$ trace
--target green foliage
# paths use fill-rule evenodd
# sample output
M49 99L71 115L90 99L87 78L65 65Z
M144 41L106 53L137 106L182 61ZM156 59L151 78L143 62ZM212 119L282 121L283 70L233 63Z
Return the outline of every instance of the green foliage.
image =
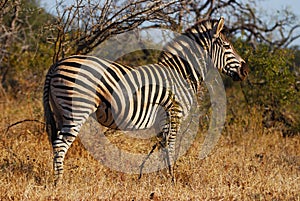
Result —
M10 55L8 63L10 64L9 74L6 85L8 85L8 89L16 98L20 95L28 94L29 91L31 96L32 94L40 93L45 73L45 70L48 69L52 62L52 52L48 44L39 43L41 44L37 44L34 48L26 50L22 50L20 46L16 45L13 50L19 54L14 54ZM37 88L40 91L36 91Z
M133 66L139 66L149 64L157 63L157 59L160 54L160 51L158 50L147 49L141 50L135 51L123 56L116 61L126 65Z
M113 37L106 41L93 51L92 55L103 58L118 62L122 64L135 67L138 66L149 64L157 63L157 60L160 54L162 49L161 44L158 44L153 41L143 36L139 40L136 36L129 32L129 34L122 34L117 37Z
M1 57L0 74L2 86L15 97L25 96L24 94L32 95L32 91L37 91L29 89L39 89L42 84L45 70L48 69L52 62L53 49L47 41L47 37L51 37L47 28L47 24L51 24L54 20L54 17L47 13L44 9L40 8L38 2L35 0L24 1L19 2L11 1L6 4L6 8L7 12L2 21L4 30L11 31L11 37L4 37L0 44L2 49L6 51L1 52Z
M274 124L279 122L290 132L300 132L300 103L299 101L300 93L296 86L297 77L294 68L293 63L295 56L295 52L290 49L278 49L274 51L270 51L269 47L262 44L258 45L255 49L240 40L236 40L235 46L242 57L247 59L247 62L250 68L250 73L247 82L242 87L245 97L249 105L254 106L258 106L264 109L265 124L274 126ZM269 124L271 120L273 123Z

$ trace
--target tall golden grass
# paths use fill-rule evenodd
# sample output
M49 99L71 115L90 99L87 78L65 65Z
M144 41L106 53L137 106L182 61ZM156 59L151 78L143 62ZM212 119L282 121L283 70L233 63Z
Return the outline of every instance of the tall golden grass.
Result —
M236 116L229 115L222 136L212 154L202 161L198 158L203 136L199 133L188 152L177 161L175 169L176 182L172 183L167 171L145 174L138 181L138 175L116 172L104 166L90 155L78 140L73 144L68 153L65 162L65 171L63 184L55 188L53 184L52 165L52 149L42 124L38 122L26 121L7 128L14 123L26 119L36 119L43 121L41 99L22 98L24 100L12 100L2 97L0 101L1 118L0 149L1 153L0 160L0 200L7 200L292 200L300 200L300 134L293 137L283 137L281 132L273 128L267 129L263 127L260 110L256 108L248 108L247 112L234 108ZM115 140L118 143L117 136Z

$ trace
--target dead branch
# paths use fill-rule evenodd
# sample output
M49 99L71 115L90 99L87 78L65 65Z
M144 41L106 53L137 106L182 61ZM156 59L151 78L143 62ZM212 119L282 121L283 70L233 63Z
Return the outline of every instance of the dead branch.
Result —
M191 24L195 21L202 19L213 18L219 17L221 14L227 18L227 25L229 29L229 32L232 36L241 35L249 42L254 43L260 42L268 44L273 49L286 47L292 43L292 42L300 37L299 31L300 27L299 19L291 12L287 10L282 10L279 15L275 16L272 21L273 15L269 16L272 23L264 21L267 19L262 19L256 8L256 1L246 2L239 0L208 0L204 1L191 1L185 2L183 8L187 16L195 16L197 19L190 19L186 18L186 21Z
M25 120L18 121L12 124L7 127L4 134L7 134L10 128L11 128L17 125L27 122L35 122L39 123L43 125L45 125L45 122L39 121L41 120L33 119L23 119Z
M227 19L226 25L229 27L229 33L234 36L238 35L243 37L246 41L250 42L254 45L258 42L262 42L267 44L274 48L286 47L295 40L300 37L300 34L295 34L300 28L300 24L298 23L294 14L287 11L283 11L282 15L271 23L265 21L261 19L260 14L256 10L256 0L246 3L239 0L207 0L203 1L197 0L192 1L174 0L170 1L164 0L153 0L155 1L143 0L115 1L111 0L100 1L82 0L76 0L74 4L70 6L64 6L61 2L57 2L57 13L58 17L56 26L55 54L53 58L53 63L69 54L87 54L104 41L111 36L129 31L137 28L146 27L164 27L172 30L181 31L197 21L209 18L217 18L223 14Z
M75 4L65 8L62 8L61 4L57 4L57 10L58 18L56 26L57 36L55 42L55 54L53 58L53 63L69 54L87 54L109 37L132 30L140 26L145 22L164 22L166 17L170 21L169 14L174 13L176 9L169 9L173 5L177 4L178 0L167 1L157 0L149 2L148 0L143 0L118 2L110 0L106 0L105 2L91 3L93 1L77 0Z

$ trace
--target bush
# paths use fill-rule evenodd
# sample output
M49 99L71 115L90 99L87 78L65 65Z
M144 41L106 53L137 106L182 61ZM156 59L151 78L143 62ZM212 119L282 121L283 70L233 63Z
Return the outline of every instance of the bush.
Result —
M297 87L297 77L293 62L295 57L295 52L290 49L278 49L271 52L268 46L261 44L254 48L238 39L235 44L235 46L243 58L247 58L247 62L250 68L250 73L246 82L242 84L242 89L247 102L251 107L256 106L263 109L264 119L264 126L269 127L274 126L278 128L278 126L283 130L284 134L292 134L299 133L300 129L300 105L299 101L300 93Z

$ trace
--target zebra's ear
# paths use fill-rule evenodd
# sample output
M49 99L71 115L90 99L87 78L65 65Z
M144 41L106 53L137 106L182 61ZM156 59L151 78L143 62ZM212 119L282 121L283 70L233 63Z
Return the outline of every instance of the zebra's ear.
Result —
M220 34L220 33L222 30L224 26L224 17L222 16L217 23L213 28L213 36L214 38L218 38Z

